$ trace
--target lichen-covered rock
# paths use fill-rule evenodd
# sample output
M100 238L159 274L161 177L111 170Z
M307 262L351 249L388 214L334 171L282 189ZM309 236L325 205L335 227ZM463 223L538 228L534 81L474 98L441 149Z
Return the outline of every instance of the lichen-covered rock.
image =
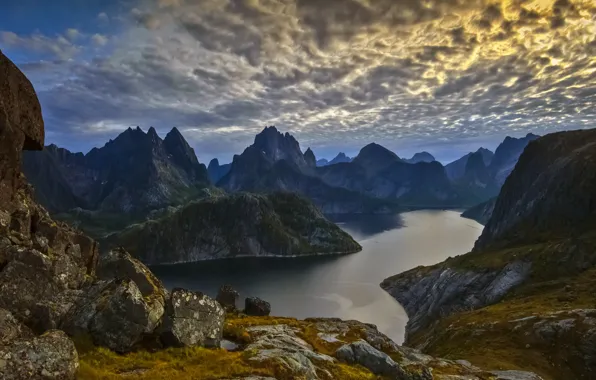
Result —
M130 280L134 281L144 297L159 295L165 297L166 292L162 283L146 266L122 249L114 249L100 259L96 272L98 278L105 280L110 280L114 279L123 280Z
M223 325L225 317L225 311L218 302L203 294L198 292L194 292L183 289L174 289L166 303L166 308L160 332L161 340L164 345L177 347L186 346L196 346L219 347L223 331Z
M407 375L400 365L383 352L376 349L364 340L360 340L343 346L338 349L335 354L337 358L351 364L359 364L368 369L374 374L386 376L392 379L407 379ZM429 379L432 379L429 373Z
M14 317L10 312L4 309L0 309L0 346L7 345L11 343L17 339L28 338L33 336L32 332L26 327L24 326L17 320Z
M245 306L244 313L248 315L257 316L268 316L271 311L271 307L270 303L263 300L257 297L249 297L245 299Z
M52 329L41 336L26 340L17 340L8 345L0 346L0 378L4 380L28 380L32 379L49 380L67 380L74 379L79 365L77 352L73 343L62 331Z
M236 309L236 303L239 297L239 293L230 285L223 285L219 290L216 299L227 311L232 311Z
M118 352L128 352L147 335L152 333L159 323L164 312L163 301L158 299L143 296L135 283L129 280L117 280L109 282L100 282L85 290L83 295L67 314L61 328L72 336L87 334L91 336L95 344L107 347Z

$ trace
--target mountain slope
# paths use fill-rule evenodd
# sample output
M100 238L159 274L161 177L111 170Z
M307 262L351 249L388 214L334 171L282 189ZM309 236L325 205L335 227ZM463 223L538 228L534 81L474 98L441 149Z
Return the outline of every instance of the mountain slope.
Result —
M464 211L461 215L463 217L474 220L481 224L486 225L490 219L495 206L496 201L497 197L494 197L485 202L483 202L468 209Z
M451 180L455 180L461 178L465 174L465 170L469 157L475 152L471 152L460 158L450 163L445 166L446 173ZM492 160L494 153L487 149L480 147L476 152L478 152L482 155L485 165L488 166Z
M520 156L529 142L530 142L540 137L530 133L522 138L514 138L507 136L501 144L496 149L493 159L488 167L492 177L494 178L496 183L500 186L504 183L506 179L513 170Z
M123 246L147 264L162 264L244 256L296 256L316 254L336 254L357 252L362 248L346 233L334 224L326 220L318 210L308 201L294 194L286 193L275 193L264 195L242 193L228 196L215 197L186 205L174 213L159 220L132 226L123 232L108 237L107 244Z
M480 365L499 364L538 372L548 379L588 378L596 369L596 353L589 348L596 328L593 307L596 297L593 291L596 284L596 236L594 229L596 218L596 129L549 134L528 144L496 200L492 214L472 252L430 267L421 267L387 279L381 285L404 306L410 317L407 342L434 354L454 353Z
M410 159L406 159L405 161L413 164L421 162L425 162L429 163L435 161L435 157L433 156L429 153L425 151L417 153L415 153Z
M215 184L224 176L228 173L231 168L231 164L220 165L218 159L214 158L210 162L208 166L208 171L209 177L212 183Z
M195 192L209 185L208 173L204 165L199 163L194 152L176 128L172 129L162 141L152 127L145 133L139 128L129 128L114 140L110 140L104 147L92 149L88 154L74 153L52 146L41 152L27 152L23 157L23 169L30 180L36 185L36 195L42 203L55 212L64 212L73 207L80 207L111 212L139 212L181 203Z

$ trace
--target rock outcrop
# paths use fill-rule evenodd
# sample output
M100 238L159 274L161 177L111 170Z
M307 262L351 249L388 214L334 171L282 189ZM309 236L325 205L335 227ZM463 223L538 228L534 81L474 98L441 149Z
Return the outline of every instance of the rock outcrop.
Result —
M239 293L230 285L223 285L219 290L216 299L220 304L227 311L232 311L236 310L237 301L239 297Z
M273 256L286 257L308 255L353 253L361 249L360 245L336 225L325 218L318 209L307 200L297 195L289 193L274 193L269 195L239 194L211 198L191 203L172 214L159 220L132 226L121 233L110 236L106 241L106 245L122 246L146 264L159 264L189 262L212 259L246 256Z
M220 164L218 159L214 158L210 162L208 166L208 171L209 177L212 183L215 184L229 172L231 168L231 164L227 164L221 165Z
M245 306L244 311L247 315L258 316L268 316L271 311L271 305L267 302L257 297L249 297L245 299Z

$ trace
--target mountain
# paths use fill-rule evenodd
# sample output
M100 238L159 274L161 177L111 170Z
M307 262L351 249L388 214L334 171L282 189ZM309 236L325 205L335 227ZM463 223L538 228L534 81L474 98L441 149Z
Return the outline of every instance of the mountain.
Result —
M488 166L492 160L494 153L487 149L481 147L475 152L471 152L467 154L459 159L450 163L445 166L446 173L451 180L455 180L461 178L465 174L465 170L469 157L473 154L478 152L482 155L485 165Z
M413 164L421 162L425 162L429 163L437 160L429 153L424 151L414 154L412 158L404 160L407 162Z
M520 156L529 142L530 142L540 137L530 133L522 138L514 138L507 136L501 144L497 147L493 158L489 166L489 170L496 183L500 186L504 183L507 177L513 170Z
M316 166L324 166L330 163L329 162L328 160L323 158L324 159L320 159L316 161Z
M425 352L431 354L452 352L477 364L510 366L534 371L549 379L589 378L596 369L596 354L590 347L596 330L595 295L593 290L596 286L596 162L596 129L555 133L536 139L533 135L526 136L530 141L494 202L494 209L472 252L452 258L431 267L419 267L387 279L380 285L403 305L408 314L407 343L415 347L424 347ZM523 142L507 141L518 151Z
M352 160L353 159L349 157L344 154L346 153L340 152L337 156L330 161L329 162L328 164L331 165L339 163L351 162Z
M468 209L461 214L462 217L474 220L481 224L486 225L490 219L496 202L497 197L495 197L472 207Z
M190 203L174 213L157 221L150 221L132 226L122 232L107 238L108 243L124 247L147 264L167 264L244 256L297 256L321 254L341 254L357 252L362 248L346 233L334 224L325 219L318 209L307 200L290 193L273 193L265 195L240 193L231 195L211 198L202 201Z
M210 162L208 166L208 171L209 177L212 183L215 184L224 176L228 173L231 168L231 164L220 165L218 159L214 157Z
M308 167L311 168L315 168L317 165L317 161L313 151L309 148L308 148L306 152L304 154L304 158Z
M232 192L244 191L255 192L286 191L299 193L312 200L324 212L329 214L344 213L382 213L394 211L398 208L394 202L376 199L347 189L330 186L317 176L316 168L312 166L312 159L308 163L300 149L299 144L291 135L279 133L274 127L268 127L255 137L255 143L247 148L241 155L234 156L231 169L216 185Z
M153 127L146 133L137 127L128 129L101 148L94 148L86 155L51 146L41 152L26 152L23 156L23 170L31 182L36 185L36 198L54 212L64 212L73 207L79 207L110 212L121 212L134 213L181 203L199 190L209 185L207 169L199 163L194 152L176 128L172 129L162 141Z
M481 151L477 151L469 155L466 162L466 166L464 170L464 174L459 178L452 180L454 186L458 189L461 194L465 194L466 199L475 200L475 202L483 202L499 194L500 186L496 184L489 171L485 163L484 157Z
M349 163L344 163L317 168L317 172L320 178L328 184L335 187L339 187L366 194L372 197L397 200L403 205L416 206L460 205L464 201L455 190L446 175L443 166L435 161L429 163L423 162L412 164L403 161L394 153L375 142L362 148L359 154Z

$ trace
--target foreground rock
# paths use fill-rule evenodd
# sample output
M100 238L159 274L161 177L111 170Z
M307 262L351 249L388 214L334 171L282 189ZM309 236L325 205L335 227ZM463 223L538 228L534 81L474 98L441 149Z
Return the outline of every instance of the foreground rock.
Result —
M53 330L29 340L17 340L5 346L0 346L0 378L4 380L53 379L67 380L74 379L79 365L77 352L73 343L62 331Z
M230 285L223 285L219 290L216 299L222 306L227 311L232 311L236 310L236 303L239 297L239 293Z
M340 347L334 355L340 360L352 364L358 364L368 369L374 374L379 375L386 376L393 379L406 379L407 375L400 365L395 362L390 356L374 348L367 341L360 340ZM433 379L427 368L421 375L420 378Z
M122 246L146 264L160 264L190 262L203 260L244 256L272 256L289 257L305 255L332 254L344 254L358 252L362 247L335 224L326 219L316 207L306 199L290 193L275 193L267 195L241 194L215 197L191 203L172 214L159 220L132 226L121 233L112 235L106 239L106 244L114 246Z
M271 311L271 305L267 302L257 297L248 297L245 301L245 308L244 310L245 314L255 316L268 316Z
M165 346L174 346L174 347L199 345L209 347L219 347L222 336L225 311L218 302L199 292L193 292L182 289L174 289L169 299L166 304L166 310L161 329L161 340Z

